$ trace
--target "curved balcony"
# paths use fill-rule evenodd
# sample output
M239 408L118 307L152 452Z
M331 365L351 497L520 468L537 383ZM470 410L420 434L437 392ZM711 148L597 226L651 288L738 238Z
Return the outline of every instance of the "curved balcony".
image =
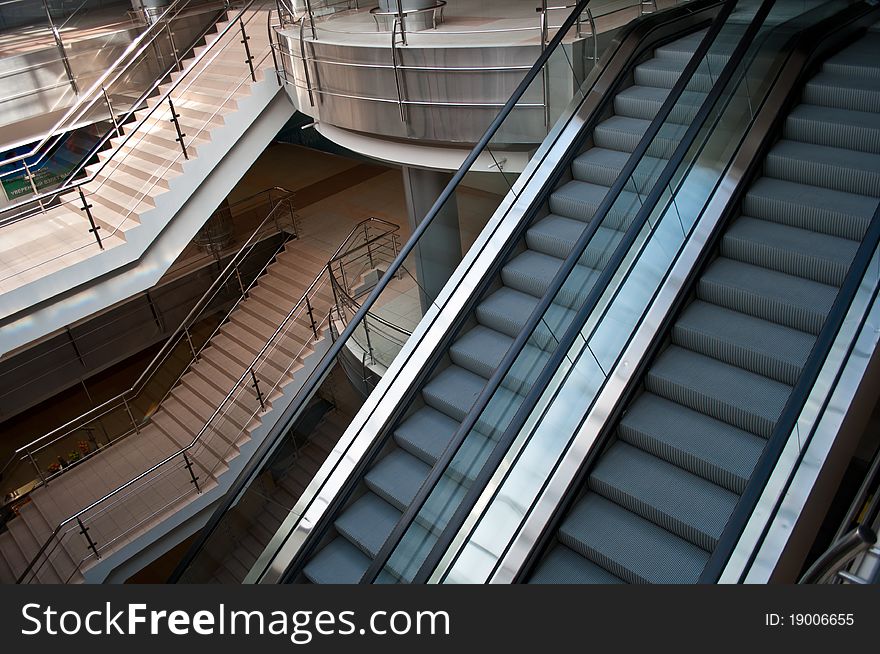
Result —
M283 72L298 109L316 119L323 134L347 146L344 130L381 139L465 148L477 141L571 8L538 3L521 0L447 0L444 4L433 0L385 0L377 7L352 1L326 4L313 0L297 0L282 12L277 38ZM540 79L528 90L497 140L499 144L525 152L541 141L566 106L610 37L602 35L657 5L629 0L600 0L581 16L577 28ZM668 0L660 6L675 4Z

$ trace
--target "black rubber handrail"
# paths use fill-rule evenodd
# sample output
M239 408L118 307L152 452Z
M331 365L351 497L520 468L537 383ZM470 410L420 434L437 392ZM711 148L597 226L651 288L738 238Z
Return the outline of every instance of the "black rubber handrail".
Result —
M295 417L304 401L312 395L329 371L348 340L418 244L441 210L453 196L457 188L483 151L487 149L498 131L552 56L568 31L591 0L580 0L563 23L468 155L424 218L412 232L410 237L359 309L340 334L275 424L269 434L248 462L202 530L199 537L169 577L169 583L177 582L220 523L224 515L245 490L251 477L259 471L266 459L274 450L280 437L286 432L286 424Z
M562 287L566 283L586 248L614 205L705 57L738 2L727 2L691 58L656 116L553 280L524 327L512 344L445 451L365 575L362 581L373 582L420 510L515 363ZM477 500L489 478L513 441L579 332L585 320L592 312L645 223L717 99L776 0L764 0L717 81L663 172L648 195L639 212L609 259L580 310L575 316L505 431L496 444L467 493L413 579L414 584L425 581Z
M875 252L880 244L880 205L878 205L867 231L857 251L850 268L803 368L800 376L753 471L745 490L736 505L700 578L699 583L716 583L723 571L777 464L778 460L788 441L812 389L815 385L828 354L842 326L854 298L859 289ZM757 553L757 546L752 552L746 567L752 563ZM799 456L799 460L807 449L805 445Z

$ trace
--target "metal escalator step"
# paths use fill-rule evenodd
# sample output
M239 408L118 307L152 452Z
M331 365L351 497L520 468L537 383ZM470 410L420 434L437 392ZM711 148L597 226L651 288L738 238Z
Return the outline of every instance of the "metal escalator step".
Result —
M628 583L695 583L706 564L709 555L704 550L594 493L587 493L574 507L566 517L558 532L558 539L566 546Z
M672 345L666 349L653 365L645 377L645 384L648 391L722 421L766 438L770 435L792 390L789 386L697 353Z
M567 257L586 228L586 223L551 214L531 226L526 235L526 242L530 249L563 259ZM623 235L621 231L599 226L578 260L581 265L600 270L606 266L607 262Z
M488 327L513 337L518 334L527 318L531 314L539 300L533 296L506 287L502 287L481 301L475 312L478 321Z
M620 584L624 582L596 564L563 545L557 542L543 559L528 581L529 584Z
M626 443L618 441L602 455L589 477L589 488L621 506L708 551L713 550L738 499L738 495L711 482Z
M450 358L455 364L487 379L492 375L495 369L501 361L513 341L511 337L481 325L477 325L466 332L453 343L449 350Z
M456 420L461 422L476 400L479 394L485 386L487 380L484 378L456 365L450 365L429 381L422 389L423 398L428 405Z
M343 538L335 538L310 559L303 569L303 573L312 583L321 584L355 584L359 582L371 563L371 559L349 541Z
M783 138L792 139L803 142L880 154L880 119L875 113L837 109L811 104L800 104L791 111L786 119L783 131Z
M776 143L765 158L764 167L765 174L771 177L814 186L874 197L880 197L880 155L835 147L818 145L782 139Z
M791 386L795 384L816 338L807 333L695 299L677 319L672 331L672 343Z
M348 507L344 511L334 522L336 530L371 558L375 558L401 516L401 511L371 492L366 492L357 500Z
M368 471L365 477L364 481L368 488L400 511L405 510L428 475L431 467L402 449L396 449L387 455Z
M766 443L764 439L648 392L644 392L629 407L618 425L617 433L621 440L736 493L741 494Z
M395 430L395 438L400 446L429 465L433 465L446 447L458 428L460 424L448 416L428 406L424 406L403 421Z
M502 268L501 277L505 285L541 298L546 293L563 260L532 250L526 250ZM599 271L582 265L576 265L569 275L567 281L556 296L556 301L564 306L577 307L582 303L599 274Z
M865 196L827 189L762 176L752 184L743 201L743 213L753 217L854 240L861 240L877 205L877 199Z
M721 253L725 257L834 286L841 286L858 247L858 242L778 223L742 216L729 227L722 240Z
M880 79L848 76L830 72L823 71L812 77L805 86L802 95L802 100L807 103L842 109L880 113Z
M662 87L671 89L678 80L687 64L683 59L678 60L663 58L654 58L636 66L634 73L634 79L636 84L647 86ZM706 71L704 65L689 79L687 88L691 90L709 92L713 84L713 78ZM723 63L718 71L722 68Z
M877 55L880 51L880 36L869 33L840 52L826 59L822 65L822 71L845 77L856 77L872 79L880 81L880 60Z
M557 189L551 194L549 205L552 213L587 222L591 220L605 197L609 189L606 187L574 180ZM635 193L624 190L614 202L602 223L604 227L622 231L626 229L635 217L641 205L638 197Z
M575 179L595 184L611 187L617 179L629 157L629 153L597 147L585 151L572 161L572 174ZM647 193L658 178L668 160L655 157L645 156L639 162L636 168L630 176L627 189Z
M697 285L697 297L711 303L813 334L818 334L837 294L837 288L809 280L719 256L702 275Z
M615 96L614 109L617 115L646 120L653 120L659 112L670 90L662 87L656 87L635 85L623 90ZM678 124L687 125L692 121L708 94L704 92L687 90L682 92L669 114L667 121Z

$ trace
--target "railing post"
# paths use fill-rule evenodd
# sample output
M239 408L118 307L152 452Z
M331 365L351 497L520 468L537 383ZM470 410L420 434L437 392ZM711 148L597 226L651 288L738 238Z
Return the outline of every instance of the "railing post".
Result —
M85 526L81 518L77 516L76 520L80 528L80 534L84 536L88 544L88 548L94 553L96 559L101 559L100 555L97 550L97 545L90 536L88 532L89 532L90 528Z
M34 194L38 196L38 191L35 182L33 173L31 173L30 168L27 162L26 158L22 160L22 161L26 174L26 178L30 185ZM41 205L42 208L42 202Z
M136 434L139 434L139 426L135 420L132 412L127 398L123 397L124 406L134 428Z
M194 346L191 336L189 332L188 327L184 327L184 332L194 360L198 360L198 355Z
M112 123L117 136L121 136L121 131L120 126L115 115L110 99L105 88L102 83L101 88L102 94L109 111Z
M265 402L261 391L259 386L259 382L255 374L253 367L248 370L252 379L252 385L255 390L256 394L258 400L262 410L265 411L266 409Z
M406 123L407 121L403 98L403 91L397 57L396 31L399 21L396 17L392 26L391 41L391 46L392 64L397 95L400 118L402 122ZM402 44L406 45L405 40Z
M368 233L368 223L364 223L364 228L365 242L367 250L369 264L371 269L374 268L374 261L371 248L371 244Z
M313 311L310 301L308 296L306 296L306 304L311 326L314 336L314 337L317 342L318 338L317 326L314 318Z
M313 40L317 40L314 18L314 14L312 8L310 0L306 0L307 16L308 16Z
M79 209L85 212L90 224L89 232L94 234L95 237L100 249L105 250L99 234L100 226L96 224L91 212L92 204L88 203L81 186L78 186L77 189L83 206Z
M405 15L402 8L402 0L397 0L398 14L398 19L400 23L401 36L403 45L407 45L407 41L405 25Z
M188 154L184 142L185 133L182 133L180 125L178 120L179 116L174 107L171 97L169 95L168 100L171 113L170 121L174 124L177 135L175 141L180 143L184 157L188 160Z
M364 315L363 322L364 332L366 341L367 349L371 362L374 363L376 362L373 351L370 335L368 323L369 313Z
M242 16L240 16L239 20L242 37L241 42L244 46L246 56L245 63L248 64L251 76L253 81L256 82L256 78L253 63L253 57L251 54L248 42L250 38L246 33L244 21Z
M43 0L43 5L47 16L49 28L52 33L57 49L58 48L65 71L72 89L75 95L79 95L79 91L69 61L67 54L58 30L53 21L49 7L46 0Z
M308 60L305 44L304 33L305 17L304 15L300 21L299 39L305 82L309 98L310 106L315 106L314 96L310 80ZM314 26L313 29L313 39L315 39L314 32ZM294 74L295 72L295 64L294 66Z
M33 466L40 480L43 485L47 485L48 481L39 467L37 463L29 449L25 452L27 452L27 456L29 460Z
M184 467L188 472L191 478L190 482L194 485L198 494L201 494L201 490L198 481L201 478L195 474L193 468L193 463L189 458L186 451L184 451L183 456L185 463Z
M235 274L237 279L240 290L241 296L248 299L248 293L243 284L243 281L241 277L239 268L237 262L234 267Z
M176 47L176 43L171 28L170 22L166 22L165 27L168 34L169 42L175 62L178 71L184 70L183 69L179 55Z
M549 59L542 68L542 93L545 129L549 129L550 123L549 100ZM543 54L546 49L548 41L548 27L547 4L547 0L541 0L541 6L537 10L540 14L540 37L541 53Z

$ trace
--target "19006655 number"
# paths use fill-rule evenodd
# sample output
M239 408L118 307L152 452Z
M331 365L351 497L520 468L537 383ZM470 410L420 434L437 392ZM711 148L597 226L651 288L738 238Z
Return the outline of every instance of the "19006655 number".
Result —
M850 613L824 614L811 613L794 613L789 616L791 626L850 626L854 624L854 615Z

